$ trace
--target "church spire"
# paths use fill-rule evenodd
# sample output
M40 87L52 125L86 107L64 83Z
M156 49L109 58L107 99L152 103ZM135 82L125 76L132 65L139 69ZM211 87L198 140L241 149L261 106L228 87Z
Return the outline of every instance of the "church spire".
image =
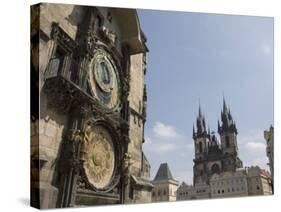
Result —
M220 126L219 120L218 123L218 131L220 134L223 130L225 131L231 129L235 131L236 133L237 131L236 126L231 114L229 107L228 109L224 96L223 99L223 109L221 113L221 119L222 125Z
M198 115L196 121L196 133L195 130L194 131L194 135L196 134L196 136L201 136L207 134L207 130L206 125L205 118L202 112L200 102L199 104Z
M224 95L223 98L223 113L227 113L228 108L227 107Z
M194 139L196 135L195 130L194 123L193 125L193 137Z
M199 109L198 113L199 117L200 117L204 116L202 114L200 102L199 103Z

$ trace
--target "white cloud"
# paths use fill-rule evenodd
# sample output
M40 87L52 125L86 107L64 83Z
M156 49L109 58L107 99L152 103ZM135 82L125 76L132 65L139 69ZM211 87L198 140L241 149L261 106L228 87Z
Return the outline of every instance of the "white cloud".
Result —
M259 155L263 155L265 153L266 149L266 145L264 143L256 142L247 142L245 146L248 151L252 154Z
M177 138L179 135L176 131L175 127L171 126L172 125L167 125L163 123L159 122L156 122L152 130L153 130L153 131L155 135L156 136L162 139L168 139Z
M149 133L146 135L145 140L146 140L145 145L145 149L150 152L153 152L158 154L173 153L177 154L179 151L183 151L183 153L187 152L190 153L193 148L193 142L191 142L191 139L187 139L187 137L183 134L179 133L177 129L174 126L163 123L158 121L154 125L150 131L148 130Z
M266 145L265 141L263 137L263 130L255 129L257 130L252 130L245 134L240 137L241 138L238 137L240 153L241 158L244 163L244 166L254 166L258 165L262 168L268 169L268 168L267 164L268 160L266 156Z
M145 137L145 143L147 144L151 144L152 142L151 138L149 137Z
M262 46L261 44L261 49L264 54L266 55L270 55L272 50L271 49L267 44L263 44Z
M185 145L184 144L184 148L191 150L194 150L194 146L193 143L189 143Z
M153 149L155 152L162 153L169 152L177 149L177 148L176 144L172 143L163 143L161 144L157 147Z

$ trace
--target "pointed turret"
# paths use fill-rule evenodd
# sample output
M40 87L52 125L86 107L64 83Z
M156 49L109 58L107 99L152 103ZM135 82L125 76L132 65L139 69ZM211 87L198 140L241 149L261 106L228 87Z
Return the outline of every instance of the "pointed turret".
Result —
M194 123L193 125L193 137L194 139L196 135L195 130Z
M200 104L199 103L198 117L197 115L196 124L196 129L197 127L196 131L196 133L194 129L194 134L192 135L199 137L197 136L207 135L207 130L206 125L205 118L202 112Z
M223 98L223 110L221 112L221 120L222 124L221 127L219 121L218 124L218 131L221 135L222 131L233 131L237 133L237 131L234 120L233 120L230 109L228 108L224 97Z
M227 107L226 102L224 96L223 99L223 113L227 113L228 108Z
M198 113L199 117L203 117L201 109L201 106L199 102L199 112Z

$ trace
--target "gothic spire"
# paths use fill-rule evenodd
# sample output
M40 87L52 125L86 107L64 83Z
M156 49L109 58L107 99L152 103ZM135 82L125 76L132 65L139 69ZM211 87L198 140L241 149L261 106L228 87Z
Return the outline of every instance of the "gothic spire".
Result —
M199 102L199 106L198 115L196 121L196 129L197 127L196 135L199 136L205 134L207 134L207 130L206 125L205 118L202 112L200 103Z
M223 113L227 113L227 109L228 111L225 99L224 95L223 97Z
M228 109L224 96L223 98L223 109L221 113L221 119L222 125L220 126L219 120L218 123L218 132L221 133L223 129L224 130L228 130L231 129L235 131L236 133L237 131L234 120L233 120L229 107Z
M200 102L199 103L199 112L198 113L199 117L202 117L202 114Z
M196 135L195 130L194 123L193 125L193 137L194 139Z

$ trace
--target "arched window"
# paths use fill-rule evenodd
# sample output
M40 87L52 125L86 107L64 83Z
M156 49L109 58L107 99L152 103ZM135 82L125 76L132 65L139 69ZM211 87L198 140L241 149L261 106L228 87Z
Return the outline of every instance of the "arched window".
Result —
M218 164L215 163L211 168L211 172L212 174L219 173L220 172L220 168Z
M203 151L203 147L202 142L199 142L199 153L202 153Z
M230 143L229 136L226 136L225 138L226 144L226 148L229 148L230 147Z

